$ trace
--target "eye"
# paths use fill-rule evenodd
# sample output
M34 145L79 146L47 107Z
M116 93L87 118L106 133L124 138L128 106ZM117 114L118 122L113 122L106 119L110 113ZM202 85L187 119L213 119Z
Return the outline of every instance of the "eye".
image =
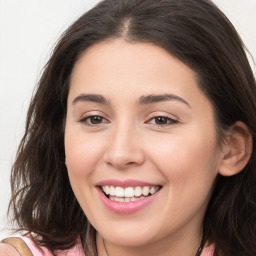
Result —
M166 126L178 123L178 121L172 118L165 116L157 116L152 118L146 123L154 124L158 126Z
M91 126L96 126L109 122L106 119L101 116L97 115L89 115L91 116L87 116L83 118L78 122L80 122L86 125Z

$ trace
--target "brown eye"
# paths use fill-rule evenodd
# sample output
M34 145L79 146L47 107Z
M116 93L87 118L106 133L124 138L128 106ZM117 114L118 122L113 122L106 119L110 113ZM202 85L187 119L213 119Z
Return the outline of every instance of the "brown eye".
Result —
M155 118L155 123L158 125L164 125L168 124L168 119L169 118L160 116Z
M80 122L88 126L94 126L101 125L103 123L107 123L107 120L104 118L100 116L96 115L90 115L92 116L88 116L81 119Z
M172 125L178 123L178 121L169 117L165 116L156 116L152 118L148 121L148 123L153 124L159 126L167 126Z
M91 124L98 124L102 123L103 119L102 117L98 116L92 116L88 118Z

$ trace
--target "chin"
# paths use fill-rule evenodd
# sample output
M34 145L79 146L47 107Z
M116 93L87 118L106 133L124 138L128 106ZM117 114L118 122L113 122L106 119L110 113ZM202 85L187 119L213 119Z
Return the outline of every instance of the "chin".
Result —
M122 236L120 235L110 235L112 236L107 235L107 237L104 237L105 240L119 246L126 247L139 247L144 246L152 242L152 237L150 238L139 234L135 234L135 231L133 234L127 235L123 234Z
M153 242L154 238L156 235L154 231L147 228L144 229L135 225L133 226L128 224L124 227L120 226L116 228L113 227L109 229L99 230L99 234L107 241L114 244L125 247L138 247L146 245Z

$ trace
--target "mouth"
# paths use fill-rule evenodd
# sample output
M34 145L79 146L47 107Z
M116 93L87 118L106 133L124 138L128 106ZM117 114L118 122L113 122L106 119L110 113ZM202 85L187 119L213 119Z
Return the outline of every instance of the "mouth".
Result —
M107 185L103 185L105 186L99 186L105 196L112 201L124 203L127 202L132 202L144 199L149 197L153 195L157 192L163 187L159 185L151 186L145 186L127 187L123 187Z

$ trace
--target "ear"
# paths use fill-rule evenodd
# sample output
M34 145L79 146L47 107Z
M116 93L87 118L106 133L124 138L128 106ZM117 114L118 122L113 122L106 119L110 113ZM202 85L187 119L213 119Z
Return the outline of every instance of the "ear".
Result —
M253 147L252 136L247 126L242 122L238 121L233 125L230 128L227 133L225 141L222 147L222 156L221 161L219 167L219 174L226 176L231 176L236 174L243 170L247 164L251 156Z

